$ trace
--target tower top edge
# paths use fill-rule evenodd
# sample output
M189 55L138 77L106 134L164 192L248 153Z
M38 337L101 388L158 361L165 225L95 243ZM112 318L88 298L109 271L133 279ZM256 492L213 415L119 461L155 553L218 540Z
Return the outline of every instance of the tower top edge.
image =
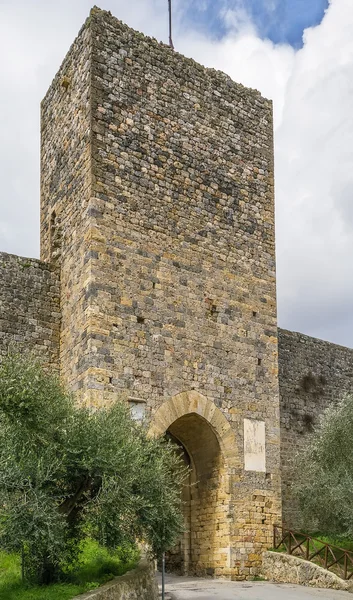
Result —
M99 25L111 28L126 38L130 36L131 40L137 41L146 47L146 52L148 52L148 48L156 50L165 54L166 60L183 61L185 66L193 69L202 70L205 78L212 80L213 84L227 85L231 88L236 88L239 95L250 95L254 98L267 103L272 107L272 100L265 97L256 89L244 85L235 81L227 74L220 70L205 66L192 58L173 50L168 44L153 37L147 35L131 27L116 17L109 11L102 9L97 6L93 6L85 22L80 29L76 37L61 64L42 101L44 101L58 76L62 75L65 70L65 65L66 61L77 41L86 31Z

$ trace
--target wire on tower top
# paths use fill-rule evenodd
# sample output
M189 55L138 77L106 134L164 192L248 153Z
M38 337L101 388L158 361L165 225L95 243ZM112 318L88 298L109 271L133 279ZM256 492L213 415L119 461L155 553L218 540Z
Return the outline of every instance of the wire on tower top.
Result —
M172 39L172 0L168 0L169 12L169 45L174 51L174 47Z

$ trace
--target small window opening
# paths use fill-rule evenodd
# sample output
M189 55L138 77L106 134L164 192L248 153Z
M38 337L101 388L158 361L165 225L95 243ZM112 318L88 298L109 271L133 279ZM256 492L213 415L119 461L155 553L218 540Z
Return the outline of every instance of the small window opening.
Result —
M50 218L49 235L50 250L51 256L53 253L53 243L55 239L56 235L56 215L55 211L52 211Z
M144 322L145 324L145 318L141 317L142 316L137 316L137 323L143 324Z
M255 311L252 312L254 318L255 317L257 316L257 312Z
M154 281L152 284L153 289L155 289L156 284Z
M219 313L217 306L212 299L208 298L205 299L205 300L208 317L212 320L216 322L218 318L218 311Z
M258 366L261 366L262 362L262 359L260 358L258 358Z
M109 379L109 384L112 384L113 380L113 377L110 376Z

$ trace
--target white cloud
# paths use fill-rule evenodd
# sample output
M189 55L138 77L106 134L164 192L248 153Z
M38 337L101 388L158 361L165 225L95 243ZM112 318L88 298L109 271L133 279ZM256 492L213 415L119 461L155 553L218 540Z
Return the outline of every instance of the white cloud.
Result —
M353 154L353 116L351 108L353 99L353 43L351 33L353 25L353 13L350 0L333 0L321 25L305 32L303 49L297 53L286 91L282 119L276 133L277 211L277 257L279 288L279 320L285 325L346 344L353 345L353 317L347 309L353 299L352 257L353 253L353 178L352 174Z
M353 281L351 264L353 253L353 39L353 19L352 0L332 0L322 24L304 33L304 47L296 52L289 46L273 44L258 37L254 28L242 13L224 13L229 33L221 40L215 40L180 26L182 13L186 0L175 1L174 41L178 50L209 66L225 70L234 80L258 89L266 96L275 99L278 287L279 325L353 346ZM20 254L38 255L39 227L39 102L77 31L89 12L91 0L48 2L41 0L1 0L0 5L0 53L7 60L0 66L0 168L2 196L0 200L0 249ZM132 26L156 37L167 39L167 0L108 0L102 6Z
M254 27L251 21L248 13L243 5L239 5L237 9L225 7L221 10L220 15L223 20L225 27L230 30L234 33L242 35L246 31L254 32Z

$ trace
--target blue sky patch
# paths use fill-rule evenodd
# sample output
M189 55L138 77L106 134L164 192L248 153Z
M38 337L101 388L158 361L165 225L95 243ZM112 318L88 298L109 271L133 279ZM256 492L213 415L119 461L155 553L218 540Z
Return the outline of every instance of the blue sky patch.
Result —
M296 48L302 47L302 36L305 28L317 25L321 22L330 0L197 0L185 1L183 21L185 25L192 22L193 27L208 31L214 37L221 38L229 31L224 18L225 11L235 11L247 15L255 26L260 37L269 39L276 43L287 43Z

